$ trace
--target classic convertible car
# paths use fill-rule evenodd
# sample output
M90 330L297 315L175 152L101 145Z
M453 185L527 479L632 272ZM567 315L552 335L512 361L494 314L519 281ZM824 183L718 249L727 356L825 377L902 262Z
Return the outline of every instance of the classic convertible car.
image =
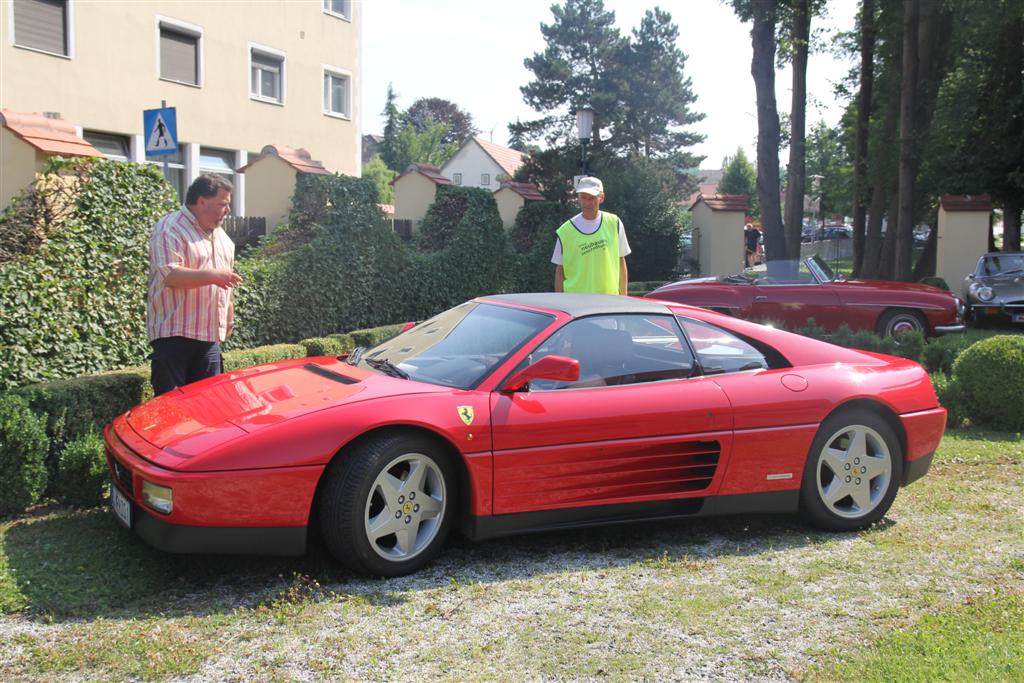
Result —
M358 572L391 577L416 571L438 553L452 528L474 540L546 529L737 513L798 512L811 524L830 530L858 530L882 518L900 489L927 473L947 417L923 368L907 360L851 350L697 308L629 297L570 294L520 294L480 297L416 325L389 341L344 357L318 357L261 365L197 382L149 401L116 418L104 431L112 483L111 503L117 519L152 545L168 552L300 554L312 529L319 529L331 554Z
M836 275L824 260L815 255L796 262L769 264L766 269L745 271L737 275L689 279L665 285L649 293L646 297L703 307L749 320L772 321L793 329L806 326L811 318L829 333L845 324L854 330L870 330L882 336L893 336L913 330L932 335L963 330L963 302L947 291L928 285L902 282L847 279Z
M991 320L1008 321L1014 323L1024 323L1024 253L987 253L979 259L975 272L967 276L964 285L964 296L968 309L968 317L980 326Z

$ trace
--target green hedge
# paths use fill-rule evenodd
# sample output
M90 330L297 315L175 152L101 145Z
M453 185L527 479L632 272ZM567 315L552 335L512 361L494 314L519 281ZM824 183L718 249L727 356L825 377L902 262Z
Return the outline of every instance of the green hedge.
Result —
M952 379L965 412L973 423L1004 430L1024 431L1024 335L998 335L977 342L962 352L953 365Z
M21 397L0 395L0 517L19 512L37 501L45 488L47 477L44 461L48 446L44 421L32 412L25 401Z
M0 382L0 390L43 380L75 376L138 363L149 353L145 327L145 301L148 272L148 240L150 228L161 215L175 207L174 193L154 166L93 159L64 160L56 157L49 161L42 179L0 216L0 235L20 234L33 224L46 234L37 250L0 264Z

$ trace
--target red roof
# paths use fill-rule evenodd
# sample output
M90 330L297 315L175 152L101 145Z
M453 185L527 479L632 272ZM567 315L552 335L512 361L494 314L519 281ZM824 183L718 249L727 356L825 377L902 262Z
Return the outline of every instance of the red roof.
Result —
M523 159L524 153L520 151L506 147L478 138L473 139L502 169L509 177L513 176L518 169L525 163Z
M300 173L325 174L331 174L319 161L313 160L309 152L302 148L297 148L281 145L268 145L263 147L259 156L238 170L240 172L244 172L254 164L267 156L276 156Z
M406 168L404 172L391 181L392 186L400 178L412 173L419 173L438 185L446 185L452 183L449 179L442 175L439 168L433 165L422 163L411 163Z
M73 124L60 118L50 118L38 113L22 113L0 108L0 123L25 142L47 154L65 156L88 156L101 157L104 155L78 135Z
M967 195L959 195L943 194L940 199L940 204L945 211L981 211L988 212L992 210L992 203L989 194Z
M715 194L708 196L700 195L693 203L690 208L692 209L698 201L703 200L706 205L713 211L741 211L745 212L748 208L748 199L746 195Z
M499 191L504 189L508 189L518 194L526 200L535 201L543 201L545 198L537 186L531 183L521 183L509 181L503 181L500 185Z

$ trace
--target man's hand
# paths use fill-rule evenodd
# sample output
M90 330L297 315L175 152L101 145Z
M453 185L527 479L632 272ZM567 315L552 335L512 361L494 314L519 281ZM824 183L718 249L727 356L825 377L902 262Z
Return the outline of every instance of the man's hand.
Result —
M223 269L215 269L211 271L211 283L226 289L234 287L241 284L242 280L241 276L231 270Z

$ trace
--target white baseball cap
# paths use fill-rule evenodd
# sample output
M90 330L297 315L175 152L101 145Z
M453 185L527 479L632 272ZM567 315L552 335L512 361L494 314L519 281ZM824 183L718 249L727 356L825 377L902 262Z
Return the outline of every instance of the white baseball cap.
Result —
M603 185L601 180L595 177L590 176L579 179L576 189L576 194L588 194L594 196L596 196L603 193Z

